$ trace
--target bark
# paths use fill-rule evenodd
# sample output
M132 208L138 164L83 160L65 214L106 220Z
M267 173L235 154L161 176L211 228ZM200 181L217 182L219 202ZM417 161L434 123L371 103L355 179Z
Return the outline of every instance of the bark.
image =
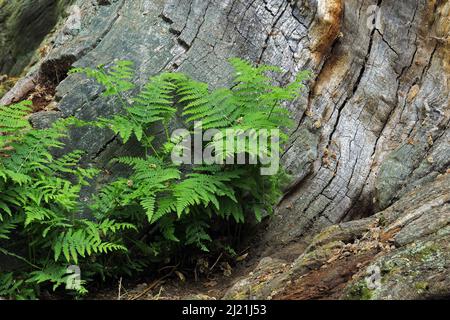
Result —
M331 226L316 235L307 248L292 264L280 259L266 258L261 261L253 273L241 279L226 293L225 298L232 299L395 299L440 299L449 297L450 278L448 274L450 259L449 250L450 194L448 190L450 182L450 174L445 174L438 177L433 181L409 193L387 209L370 217Z
M78 75L65 76L70 66L93 66L119 59L129 59L135 61L137 70L136 83L143 84L149 76L165 70L184 72L213 86L229 84L231 71L226 59L235 56L282 67L285 72L280 82L289 81L299 70L310 69L315 73L302 98L288 106L293 111L297 125L282 157L283 164L293 176L293 181L264 232L262 243L268 245L265 254L287 259L299 256L310 243L312 237L328 226L371 216L402 200L416 188L430 183L448 170L450 155L449 139L450 93L450 3L442 0L372 0L368 1L320 0L205 0L85 1L74 2L82 8L82 29L74 33L62 28L54 34L52 51L27 75L26 86L47 85L56 89L54 97L60 116L76 116L86 120L118 112L113 101L103 102L98 98L100 89ZM73 132L69 147L88 151L88 161L104 165L113 157L133 146L122 147L111 133L92 129ZM20 83L0 102L7 103L25 98L32 89L21 90ZM54 118L53 114L38 113L35 120ZM449 192L447 179L442 194Z

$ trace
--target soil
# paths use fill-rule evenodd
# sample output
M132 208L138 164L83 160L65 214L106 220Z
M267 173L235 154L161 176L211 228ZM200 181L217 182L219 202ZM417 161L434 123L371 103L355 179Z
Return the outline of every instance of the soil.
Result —
M182 300L186 299L203 300L214 300L222 298L228 288L233 285L236 279L249 273L255 265L247 255L248 258L243 261L238 262L230 269L220 263L224 263L229 266L233 262L221 261L216 258L217 262L213 269L212 265L208 274L196 275L195 269L187 270L170 269L168 266L155 277L150 277L139 280L134 280L116 281L115 286L103 289L89 295L86 299L101 300ZM120 289L120 299L119 296L119 287Z

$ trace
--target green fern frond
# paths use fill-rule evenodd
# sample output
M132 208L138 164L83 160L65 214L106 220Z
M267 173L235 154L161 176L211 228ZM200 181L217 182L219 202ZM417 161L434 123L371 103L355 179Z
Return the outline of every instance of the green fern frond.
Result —
M175 212L177 208L176 203L176 199L173 195L169 194L163 194L158 198L157 203L157 208L150 222L154 223L161 219L162 217L167 215L172 212Z
M16 228L19 222L17 218L8 218L10 219L2 220L2 222L0 224L0 239L6 239L4 240L10 239L10 235L12 231Z
M131 81L134 74L133 67L133 62L129 61L119 61L108 69L101 65L97 69L87 68L74 68L69 71L70 74L77 73L81 73L86 74L87 77L95 79L97 82L105 87L105 91L102 93L105 97L117 95L123 92L128 91L134 88L134 85Z
M8 133L12 132L14 133L19 130L30 129L31 127L29 123L25 117L32 111L31 107L32 103L29 101L22 101L22 102L15 104L7 106L0 106L0 132ZM0 136L0 149L8 139L8 136Z
M213 242L208 232L209 226L206 222L202 221L197 221L189 225L186 229L186 245L194 245L203 251L209 252L208 245L209 242Z
M93 254L94 253L107 253L111 251L119 251L117 250L128 251L123 245L102 241L98 231L93 232L92 228L88 228L86 229L79 229L75 231L71 229L65 232L60 234L53 247L55 261L58 261L62 253L68 263L73 262L77 265L79 256L84 258Z
M202 205L206 208L211 202L217 210L221 210L217 196L227 196L234 199L234 190L224 182L230 181L233 176L219 175L210 175L195 173L191 173L182 181L173 187L173 193L176 199L176 203L177 213L179 217L185 212L188 213L190 206L197 206Z

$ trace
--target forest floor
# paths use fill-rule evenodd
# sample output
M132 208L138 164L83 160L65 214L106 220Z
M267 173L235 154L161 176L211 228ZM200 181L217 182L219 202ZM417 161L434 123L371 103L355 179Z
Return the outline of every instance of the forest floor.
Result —
M186 299L201 300L212 300L221 299L229 288L235 283L237 279L248 274L254 267L254 263L249 257L248 261L242 261L235 263L221 260L220 254L210 267L200 273L199 268L189 269L176 269L170 266L160 269L157 276L143 277L139 279L125 280L116 281L116 283L92 293L86 298L97 300L182 300ZM249 256L244 254L245 258ZM230 264L234 264L232 268Z
M220 300L234 284L241 279L250 276L262 258L270 256L288 262L292 262L305 250L305 245L294 244L275 249L267 246L262 245L261 233L264 228L264 223L259 232L253 232L247 239L243 239L235 258L226 258L226 254L219 254L215 256L199 256L196 267L176 268L168 266L156 271L157 275L145 277L145 273L140 279L120 280L88 295L87 299L110 300L184 300L188 299L199 300Z

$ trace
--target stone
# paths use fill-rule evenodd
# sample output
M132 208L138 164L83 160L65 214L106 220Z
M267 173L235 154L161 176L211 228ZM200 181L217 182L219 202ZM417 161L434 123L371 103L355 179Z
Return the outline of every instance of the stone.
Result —
M39 129L43 129L48 128L56 121L61 118L61 113L57 111L45 111L36 113L30 115L29 120L33 126L34 127Z

